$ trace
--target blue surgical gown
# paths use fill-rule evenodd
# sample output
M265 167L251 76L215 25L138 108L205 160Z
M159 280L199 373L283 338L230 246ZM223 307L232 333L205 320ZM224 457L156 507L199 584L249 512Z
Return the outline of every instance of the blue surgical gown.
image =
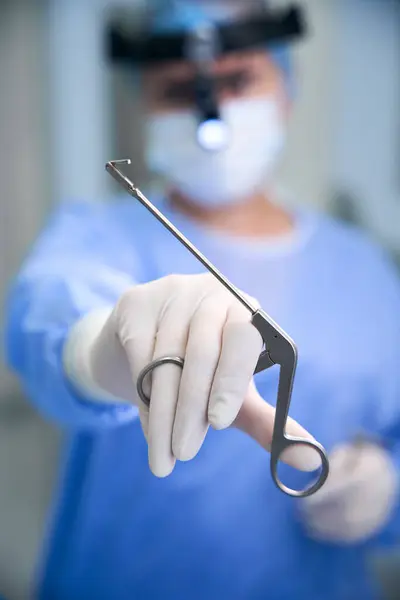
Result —
M37 596L42 600L151 600L293 600L354 600L380 597L365 563L369 550L381 542L397 540L400 519L397 509L383 530L365 543L346 545L315 542L307 536L298 501L278 492L270 478L268 454L241 431L210 432L199 455L190 463L179 463L171 476L160 481L149 472L146 445L134 407L97 404L78 395L63 375L61 355L70 326L91 309L113 304L128 286L176 273L200 273L204 268L142 207L126 200L97 206L78 202L62 205L52 217L24 265L10 293L7 315L7 356L34 405L47 418L60 424L66 432L65 452L38 579ZM264 308L298 343L299 364L290 414L329 449L363 431L384 440L396 465L400 465L400 287L395 270L382 252L360 232L324 216L304 211L295 211L295 235L275 242L239 240L201 228L161 204L163 209L234 284L258 299ZM277 375L274 368L258 375L256 383L265 401L275 404ZM283 475L296 484L304 476L287 468Z

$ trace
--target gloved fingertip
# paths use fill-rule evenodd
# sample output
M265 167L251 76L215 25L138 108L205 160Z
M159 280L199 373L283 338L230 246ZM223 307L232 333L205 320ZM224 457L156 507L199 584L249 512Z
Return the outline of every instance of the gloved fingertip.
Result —
M306 444L297 443L285 450L281 457L282 461L301 471L310 472L317 470L322 466L321 456L317 450ZM315 438L303 427L296 421L289 417L286 424L286 434L291 437L304 439L310 442L316 442Z
M190 452L187 446L181 439L174 435L173 434L172 445L172 451L173 455L178 461L185 462L191 460L193 452Z
M151 472L158 478L164 478L169 476L175 468L176 460L172 453L166 448L161 448L152 441L152 437L150 434L148 442L148 461Z
M240 406L236 406L238 403L237 398L230 397L229 395L220 396L216 397L210 405L208 411L208 420L211 426L216 430L222 430L230 427L235 420L239 411Z
M311 472L321 468L321 460L320 456L316 450L314 450L308 446L299 444L292 447L289 447L283 454L281 458L283 462L303 472Z
M173 451L175 457L178 461L183 462L188 462L194 459L197 454L197 450L192 449L188 448L180 448L178 449Z
M173 471L175 467L176 461L174 460L172 461L166 461L162 463L155 463L149 462L150 469L153 475L159 479L163 479L169 476Z
M188 462L194 459L197 455L201 448L207 432L208 426L203 429L196 430L183 439L181 435L173 434L172 445L172 452L174 457L181 462Z

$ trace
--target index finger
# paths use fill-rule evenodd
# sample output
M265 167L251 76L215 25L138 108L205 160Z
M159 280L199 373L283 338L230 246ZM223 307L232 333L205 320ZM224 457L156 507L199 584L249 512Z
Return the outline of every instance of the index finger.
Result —
M257 390L253 379L249 387L248 392L238 415L232 426L239 429L250 436L269 452L271 449L275 416L275 410L271 405L264 401ZM287 450L282 457L282 461L299 470L308 472L316 470L320 467L320 458L314 450L306 446L296 446ZM289 435L315 441L312 435L293 419L288 416L286 427L286 433Z

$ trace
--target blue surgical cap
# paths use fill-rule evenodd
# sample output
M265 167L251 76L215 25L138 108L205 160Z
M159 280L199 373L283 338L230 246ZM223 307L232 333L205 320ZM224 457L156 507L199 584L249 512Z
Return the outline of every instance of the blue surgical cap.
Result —
M147 6L149 26L153 33L171 33L177 31L189 31L205 22L218 24L250 16L267 7L267 0L149 0ZM289 95L293 98L294 92L293 70L291 53L287 44L281 43L274 43L266 47L272 58L284 74Z

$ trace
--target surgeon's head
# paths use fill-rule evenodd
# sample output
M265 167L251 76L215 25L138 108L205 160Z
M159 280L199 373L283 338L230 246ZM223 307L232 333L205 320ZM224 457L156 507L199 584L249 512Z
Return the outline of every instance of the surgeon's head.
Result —
M141 69L141 88L144 94L146 115L146 157L149 168L164 178L171 188L182 195L189 201L205 208L220 207L243 201L266 187L272 177L285 141L286 117L292 94L290 58L288 47L278 39L271 42L263 38L262 19L268 14L264 0L153 0L150 18L150 30L155 39L159 36L159 47L156 43L150 51L151 59L143 61Z

